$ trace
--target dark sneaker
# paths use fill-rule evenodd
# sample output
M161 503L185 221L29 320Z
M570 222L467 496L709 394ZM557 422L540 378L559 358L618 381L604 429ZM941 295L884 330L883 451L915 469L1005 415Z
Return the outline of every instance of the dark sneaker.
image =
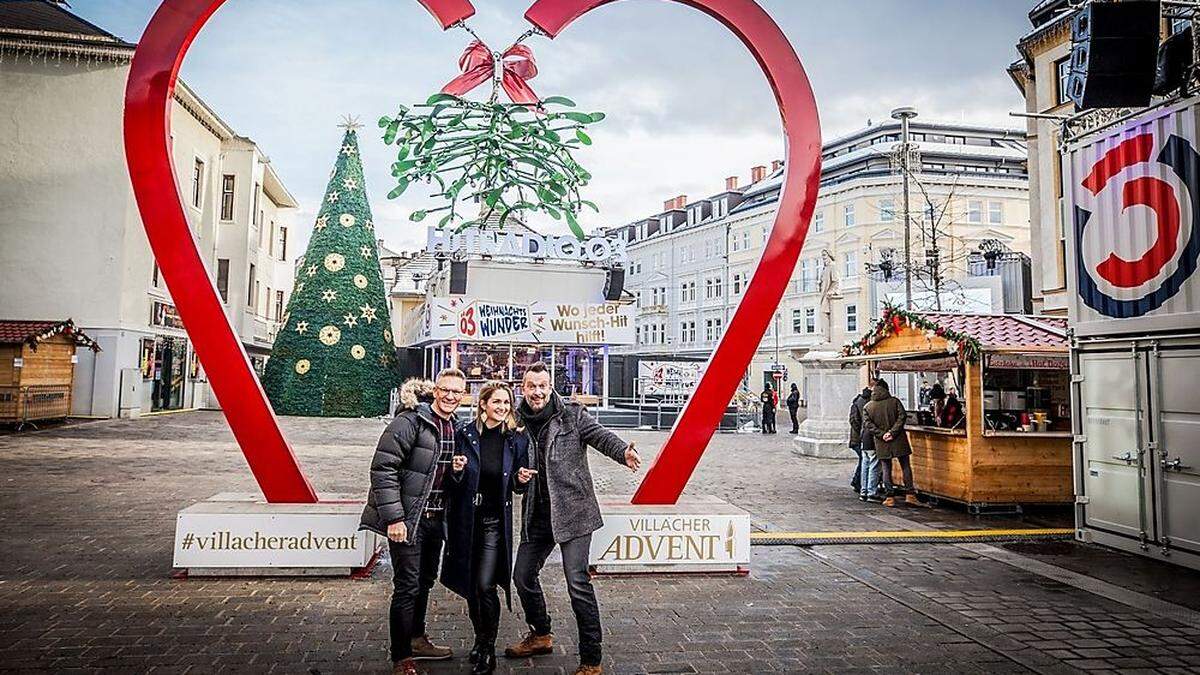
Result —
M452 650L448 648L434 645L426 635L411 639L411 646L414 660L445 660L452 658Z
M550 654L553 650L553 634L537 635L531 630L521 642L506 648L504 653L507 658L523 658L540 655Z

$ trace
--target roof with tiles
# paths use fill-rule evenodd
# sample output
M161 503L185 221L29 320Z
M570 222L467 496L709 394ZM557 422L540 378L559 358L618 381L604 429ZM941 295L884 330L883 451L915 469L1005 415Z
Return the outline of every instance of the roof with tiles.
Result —
M35 348L38 343L57 335L61 334L73 337L77 344L89 347L96 351L100 351L99 346L89 337L76 327L70 318L64 321L42 320L0 320L0 344L27 344Z
M927 312L922 315L930 321L943 328L968 335L979 341L985 349L1040 348L1060 348L1066 351L1068 344L1066 333L1067 325L1066 319L1057 317L1013 315L1009 314L968 314Z

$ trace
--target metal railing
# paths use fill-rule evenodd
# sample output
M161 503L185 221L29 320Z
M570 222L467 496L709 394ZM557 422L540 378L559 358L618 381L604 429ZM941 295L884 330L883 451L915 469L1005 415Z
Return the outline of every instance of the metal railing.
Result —
M70 385L35 385L23 387L0 387L0 424L15 424L17 431L29 426L36 428L36 421L52 419L65 419L70 414Z
M683 402L664 399L609 397L607 406L590 409L591 414L604 426L617 429L665 430L671 428L682 411ZM752 406L737 404L731 404L726 411L718 428L718 432L734 432L758 429L757 409Z

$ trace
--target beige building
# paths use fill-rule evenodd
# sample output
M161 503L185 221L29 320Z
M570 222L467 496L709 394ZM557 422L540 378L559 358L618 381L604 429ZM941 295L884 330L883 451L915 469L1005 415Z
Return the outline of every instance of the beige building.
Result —
M786 371L785 385L805 385L799 360L815 348L836 350L867 328L887 302L904 304L903 261L904 237L901 177L893 168L892 152L899 142L899 122L887 120L824 144L820 193L808 237L774 321L760 344L745 380L757 392L777 368ZM639 298L637 345L625 353L665 359L706 357L714 348L756 268L775 216L783 178L782 164L753 168L750 185L738 187L736 178L727 179L725 192L691 203L684 196L667 201L665 212L609 232L630 241L629 289ZM1010 129L922 122L919 118L911 123L912 142L917 146L910 197L914 305L989 312L1022 311L999 277L982 275L974 255L985 241L994 242L1018 258L1029 251L1028 189L1024 133ZM926 262L936 260L939 280L935 284Z
M1038 313L1065 316L1067 311L1066 266L1066 248L1060 154L1061 122L1050 118L1028 117L1026 130L1029 152L1029 184L1030 234L1034 252L1032 256L1034 310ZM1071 6L1068 0L1041 0L1028 14L1033 28L1016 45L1023 58L1009 67L1009 73L1026 100L1026 113L1038 115L1069 115L1074 113L1073 103L1065 96L1071 47Z
M129 181L123 146L123 95L134 46L77 17L58 5L39 1L6 2L0 17L0 191L6 217L0 231L0 269L6 270L0 289L0 316L9 319L71 318L103 347L101 353L81 353L76 372L73 413L100 416L133 415L154 410L216 405L151 253ZM173 151L178 183L197 246L207 263L232 325L258 368L265 362L291 289L290 217L297 205L262 151L249 139L238 135L183 83L179 84L171 114Z

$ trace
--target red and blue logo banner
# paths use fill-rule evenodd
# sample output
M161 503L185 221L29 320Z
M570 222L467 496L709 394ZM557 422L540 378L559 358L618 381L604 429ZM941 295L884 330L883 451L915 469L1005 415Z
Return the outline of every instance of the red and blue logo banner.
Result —
M1200 157L1190 139L1171 131L1153 131L1142 128L1125 137L1084 168L1086 175L1074 187L1075 202L1073 212L1076 275L1079 295L1084 304L1107 317L1124 319L1143 316L1158 309L1181 290L1196 271L1200 254L1200 241L1195 224L1200 208Z

